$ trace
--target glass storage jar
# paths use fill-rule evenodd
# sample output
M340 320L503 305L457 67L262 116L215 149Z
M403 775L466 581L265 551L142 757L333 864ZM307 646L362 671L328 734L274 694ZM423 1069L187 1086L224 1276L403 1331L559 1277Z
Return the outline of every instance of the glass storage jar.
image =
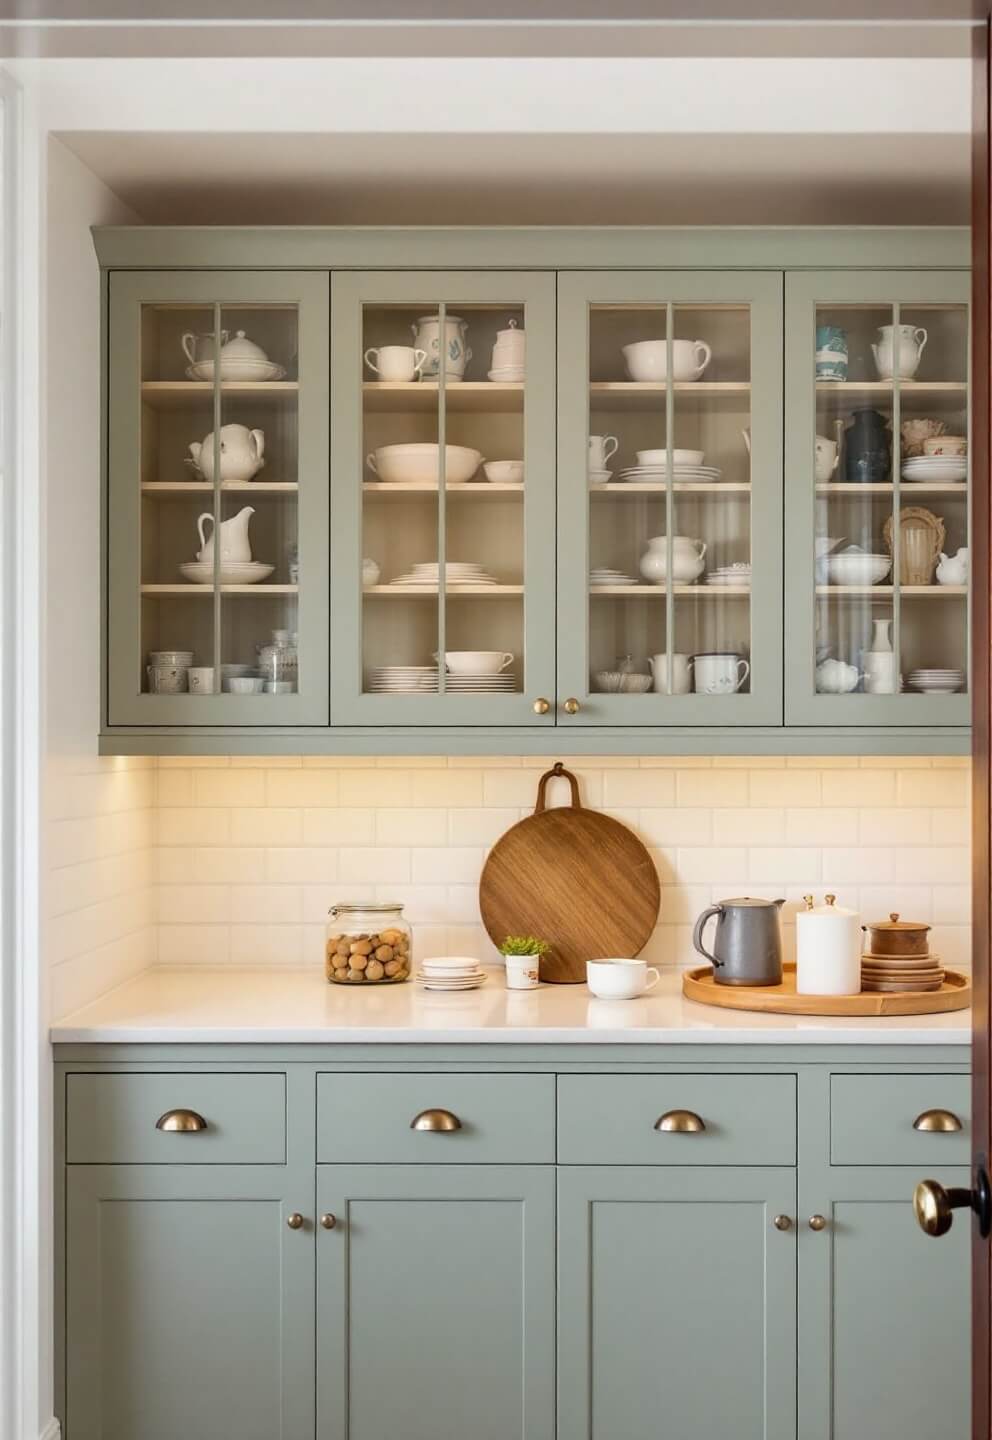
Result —
M402 916L403 906L399 903L370 903L364 904L340 904L330 907L326 929L325 971L328 982L346 984L375 984L400 982L410 978L412 963L411 928Z

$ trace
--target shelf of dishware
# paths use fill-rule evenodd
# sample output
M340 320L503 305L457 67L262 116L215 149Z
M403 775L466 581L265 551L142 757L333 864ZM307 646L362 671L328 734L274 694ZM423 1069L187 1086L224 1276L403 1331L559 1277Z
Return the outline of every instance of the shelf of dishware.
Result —
M893 585L816 585L817 596L827 596L842 599L846 598L869 597L873 599L891 601L894 589ZM899 590L901 597L942 599L968 596L968 586L944 585L935 585L900 585Z
M215 387L211 381L168 380L147 381L141 383L142 401L155 409L164 410L186 410L194 407L199 402L212 402ZM299 396L299 381L222 381L219 386L222 402L229 398L234 400L251 399L253 406L276 405Z
M187 494L212 494L215 486L209 481L200 481L178 480L179 481L141 482L141 493L152 497L159 496L173 496ZM235 492L242 493L249 492L259 495L294 495L299 492L298 482L253 481L225 481L220 484L221 493Z
M520 584L497 584L463 585L450 584L446 586L446 595L450 597L467 597L486 598L515 597L524 595L524 586ZM415 597L419 598L438 597L439 587L428 585L408 585L388 583L363 587L363 595L368 596L387 598Z
M471 481L445 485L445 494L454 497L493 498L510 496L523 497L523 482L505 482ZM374 482L363 482L363 493L372 499L401 500L412 495L437 495L439 487L436 482L428 481L406 482Z
M892 379L879 379L872 381L857 380L835 381L824 380L816 381L816 394L839 394L848 399L856 398L872 399L892 395L896 385ZM938 397L944 395L967 396L967 381L918 381L911 379L902 379L899 383L900 395L929 396Z
M664 406L668 387L665 382L641 381L592 381L589 386L590 409L620 411L657 410ZM671 386L678 408L685 410L688 400L700 404L729 399L737 400L749 398L751 387L748 381L697 381L674 381Z
M714 586L676 583L672 586L673 595L677 597L689 597L710 599L719 598L735 598L750 597L751 591L750 586L715 585ZM636 583L632 585L602 585L590 586L589 592L590 596L599 596L619 598L646 598L651 596L665 598L665 586Z
M656 494L665 494L668 488L666 482L627 482L614 481L589 483L590 494L633 497ZM738 494L751 494L751 485L747 482L698 482L676 481L672 487L675 494L707 495L717 497Z
M298 585L286 583L266 584L261 583L248 585L230 584L221 584L220 593L226 596L254 596L263 598L277 596L296 596L299 592ZM141 595L153 597L181 597L188 598L213 595L215 587L211 585L184 583L141 584Z
M524 382L458 381L448 382L445 388L445 408L453 412L521 412L524 406ZM364 404L366 412L436 412L438 408L438 381L365 381L362 386Z

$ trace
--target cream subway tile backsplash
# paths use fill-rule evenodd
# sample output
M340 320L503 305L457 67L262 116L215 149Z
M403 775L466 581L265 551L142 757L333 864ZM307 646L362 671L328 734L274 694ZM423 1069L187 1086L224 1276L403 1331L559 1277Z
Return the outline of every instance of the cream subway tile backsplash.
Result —
M158 964L320 965L325 911L336 900L402 900L422 954L440 950L495 957L479 921L477 881L489 845L533 808L539 776L557 757L356 758L163 760L148 781L157 830ZM583 801L631 824L649 848L663 886L661 920L644 954L653 963L672 966L692 962L691 925L703 906L725 896L748 892L788 898L783 917L787 957L794 952L795 914L806 891L831 892L872 919L896 909L933 924L933 945L949 964L968 965L970 937L968 761L909 758L619 757L565 761L579 776ZM53 849L92 846L90 831L67 816L53 831ZM111 908L85 921L92 944L115 943L106 928L115 901L112 892L102 901ZM52 892L72 899L86 887L66 877ZM549 785L549 804L567 800L566 783ZM99 865L92 875L99 889L116 883Z

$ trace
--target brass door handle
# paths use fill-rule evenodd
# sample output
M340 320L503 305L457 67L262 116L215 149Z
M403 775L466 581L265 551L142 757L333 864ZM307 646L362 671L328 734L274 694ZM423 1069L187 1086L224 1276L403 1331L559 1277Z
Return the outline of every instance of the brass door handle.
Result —
M427 1109L416 1115L410 1123L410 1128L414 1131L440 1133L449 1133L462 1129L462 1124L456 1115L446 1109Z
M320 1223L321 1227L327 1230L334 1229L337 1223L336 1217L333 1213L327 1212L320 1215Z
M155 1124L155 1128L163 1132L176 1133L194 1133L205 1131L208 1127L207 1121L198 1113L190 1109L177 1108L166 1112L159 1117Z
M827 1226L827 1219L821 1214L815 1214L809 1218L808 1223L809 1228L816 1232L823 1231Z
M913 1127L916 1131L931 1133L946 1133L959 1132L963 1129L961 1120L951 1111L940 1108L926 1110L916 1117L913 1123Z
M580 711L580 702L574 697L568 697L563 704L563 708L566 714L570 715L574 715Z
M287 1218L287 1224L290 1229L295 1231L301 1229L304 1224L304 1217L298 1212L293 1212Z
M792 1219L787 1215L783 1214L779 1214L774 1217L773 1223L776 1229L783 1232L788 1231L792 1225Z
M550 703L545 697L538 697L533 703L532 709L536 715L544 715L548 713L550 709Z
M690 1134L704 1132L706 1128L704 1121L698 1114L689 1110L672 1110L663 1114L655 1121L654 1128L658 1131L668 1133L677 1133Z

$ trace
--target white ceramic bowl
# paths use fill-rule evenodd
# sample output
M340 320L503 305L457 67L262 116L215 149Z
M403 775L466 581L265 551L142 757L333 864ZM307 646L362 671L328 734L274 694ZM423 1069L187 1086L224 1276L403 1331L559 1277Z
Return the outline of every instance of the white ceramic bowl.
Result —
M524 465L522 460L502 460L486 462L483 467L487 480L494 483L522 483L524 476Z
M638 465L667 467L668 459L668 452L664 449L652 449L635 452ZM677 466L701 466L704 462L704 452L700 450L675 449L672 454L673 464Z
M379 479L388 483L439 482L439 445L435 443L410 443L380 447L367 458L367 465ZM476 449L449 444L445 448L445 474L447 483L466 483L475 474L484 458Z
M867 554L843 554L827 556L826 565L830 583L841 585L872 585L880 583L891 571L891 557L887 555Z
M191 667L193 662L193 651L166 650L149 652L148 660L151 668Z
M513 663L514 654L507 652L478 651L480 652L445 652L446 668L452 674L494 675L500 673Z
M241 695L258 694L263 693L265 682L262 677L241 676L243 677L232 677L225 681L225 687L229 693Z

